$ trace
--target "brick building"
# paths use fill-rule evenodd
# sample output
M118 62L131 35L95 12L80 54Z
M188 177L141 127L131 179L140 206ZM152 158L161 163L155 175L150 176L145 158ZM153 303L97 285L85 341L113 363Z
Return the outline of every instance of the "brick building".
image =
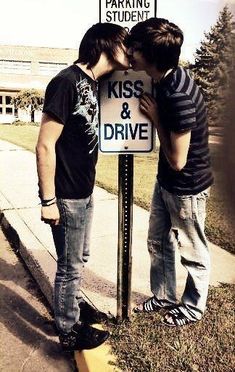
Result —
M24 121L30 121L30 116L27 112L20 110L17 112L16 108L11 103L11 98L18 92L23 89L28 89L33 88L44 91L48 83L58 72L72 63L76 58L77 60L78 51L74 49L70 49L23 46L18 46L0 45L0 123L12 123L17 118ZM41 113L37 112L35 116L37 122L40 120Z

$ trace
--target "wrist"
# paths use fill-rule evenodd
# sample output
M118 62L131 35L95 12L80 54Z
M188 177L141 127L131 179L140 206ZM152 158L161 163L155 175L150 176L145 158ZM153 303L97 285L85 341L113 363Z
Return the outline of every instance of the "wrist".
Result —
M45 207L55 204L57 200L55 196L53 198L47 199L41 199L41 203L42 207Z
M152 122L154 127L157 129L159 126L159 122L158 118L155 118Z

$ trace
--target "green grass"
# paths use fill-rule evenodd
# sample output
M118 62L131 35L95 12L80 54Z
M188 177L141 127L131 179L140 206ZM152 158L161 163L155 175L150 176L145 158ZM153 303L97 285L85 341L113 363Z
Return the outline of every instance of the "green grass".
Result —
M145 155L141 156L135 155L134 158L134 199L135 203L144 208L149 209L154 183L156 178L157 158L157 153L153 153L150 155ZM113 193L117 194L118 186L118 156L111 156L107 155L99 154L99 159L97 167L97 171L96 184L104 188Z
M212 164L215 181L211 189L211 195L208 201L207 211L206 230L207 237L214 243L219 245L224 249L232 253L235 253L235 243L234 218L234 212L231 207L227 198L227 194L224 187L224 180L226 175L223 171L224 167L223 163L226 161L223 156L223 146L219 146L211 143L210 147L212 159Z
M226 194L223 190L223 156L220 150L221 146L213 144L211 147L212 160L215 179L215 183L211 190L211 196L208 203L206 227L207 238L214 243L235 254L235 234L230 224L232 218L226 207ZM157 153L152 153L149 155L136 155L134 158L134 200L136 204L148 210L149 208L155 180L157 168ZM39 128L31 125L20 126L10 125L0 125L0 138L12 142L29 150L34 152ZM118 156L100 154L97 169L96 183L108 191L117 194L118 182Z
M20 126L15 125L11 125L3 124L4 125L0 125L0 139L8 141L25 148L30 151L35 152L35 148L38 134L39 130L39 127L31 125L18 125Z
M132 318L132 322L124 322L120 325L108 325L109 330L112 332L111 343L113 351L116 356L116 364L122 371L129 372L222 372L231 372L235 370L234 340L235 335L234 328L234 294L235 286L231 285L225 285L218 288L211 288L209 292L207 312L200 322L180 328L170 328L160 325L161 317L159 314L138 314Z

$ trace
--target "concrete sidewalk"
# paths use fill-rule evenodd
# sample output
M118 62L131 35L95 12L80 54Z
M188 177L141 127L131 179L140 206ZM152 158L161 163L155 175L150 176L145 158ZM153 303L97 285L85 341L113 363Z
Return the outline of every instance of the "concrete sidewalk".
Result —
M40 221L40 207L37 192L37 180L35 154L7 142L0 141L0 200L1 222L4 227L12 230L17 241L20 253L48 301L52 304L52 290L56 267L56 256L50 228ZM91 246L91 256L86 268L83 283L83 291L85 296L101 310L116 314L117 238L117 221L118 209L117 196L111 194L100 188L96 187L94 192L95 198L95 208ZM133 304L142 300L151 294L149 288L149 257L146 246L146 240L148 224L148 212L134 205L133 213L134 217L133 232L133 253L132 298ZM235 283L235 275L234 271L235 257L227 252L210 243L212 258L212 266L211 285L217 285L221 282ZM185 279L185 271L178 259L177 273L178 277L178 291L180 292Z
M57 335L55 331L54 323L43 298L30 274L24 267L22 262L12 249L2 232L0 227L0 357L0 372L73 372L77 371L75 362L72 356L61 352L61 348L59 344Z

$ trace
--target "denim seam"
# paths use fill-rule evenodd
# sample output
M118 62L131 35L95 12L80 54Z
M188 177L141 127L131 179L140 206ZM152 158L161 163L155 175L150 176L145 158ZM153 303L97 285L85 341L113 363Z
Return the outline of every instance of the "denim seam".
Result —
M168 296L167 295L166 286L166 267L165 252L164 253L165 249L165 245L164 243L166 239L166 238L165 234L162 240L162 253L163 263L163 267L164 283L164 297Z
M92 198L90 194L88 202L86 206L86 210L90 208L91 206L91 204Z
M195 203L194 196L191 196L191 207L192 219L194 222L194 224L197 218L197 212L195 208Z
M64 237L66 253L66 278L67 280L67 276L68 258L68 250L67 231L67 216L63 201L60 201L60 203L63 215L64 221ZM64 328L66 324L66 320L64 315L65 307L65 294L66 282L62 283L62 292L60 304L61 304L61 310L63 314L63 319L62 323Z

